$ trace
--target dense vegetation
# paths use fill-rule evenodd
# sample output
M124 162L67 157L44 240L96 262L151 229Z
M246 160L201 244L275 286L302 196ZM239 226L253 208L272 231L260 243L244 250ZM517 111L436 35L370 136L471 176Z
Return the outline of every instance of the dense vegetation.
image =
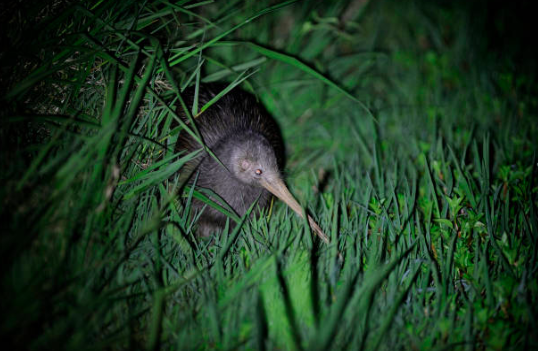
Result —
M0 311L2 339L14 349L432 349L537 349L538 243L537 126L536 61L525 22L530 11L519 1L502 11L492 2L308 1L101 1L11 2L2 9L0 164L2 229L0 252L2 263ZM189 211L193 197L203 198L203 191L185 186L182 166L195 155L174 152L174 143L189 128L176 122L184 88L217 80L253 92L280 124L287 149L286 183L332 239L328 246L313 237L306 223L278 201L257 219L230 218L243 224L209 240L195 237L196 215ZM207 106L195 106L189 113L202 113Z

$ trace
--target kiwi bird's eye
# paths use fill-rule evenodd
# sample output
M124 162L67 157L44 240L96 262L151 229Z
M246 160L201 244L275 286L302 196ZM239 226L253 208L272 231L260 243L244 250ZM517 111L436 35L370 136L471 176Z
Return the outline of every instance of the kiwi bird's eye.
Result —
M255 172L256 175L260 176L263 172L261 169L256 169Z

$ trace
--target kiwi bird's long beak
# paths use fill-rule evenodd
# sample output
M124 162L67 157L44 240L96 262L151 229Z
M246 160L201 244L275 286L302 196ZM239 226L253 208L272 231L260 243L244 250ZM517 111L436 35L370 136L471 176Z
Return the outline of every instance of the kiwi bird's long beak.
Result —
M304 218L303 215L302 207L290 192L287 187L283 181L280 177L272 177L268 180L269 179L262 178L261 185L277 197L283 201L294 211L302 218ZM317 236L326 243L329 244L329 239L319 226L313 219L310 215L307 215L310 226Z

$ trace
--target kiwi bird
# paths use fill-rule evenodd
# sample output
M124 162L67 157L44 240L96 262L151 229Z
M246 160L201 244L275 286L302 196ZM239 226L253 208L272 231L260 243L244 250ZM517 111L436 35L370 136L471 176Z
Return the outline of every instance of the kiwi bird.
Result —
M207 152L203 152L199 157L190 164L198 187L210 189L228 204L239 216L243 216L254 201L258 200L258 206L262 208L268 206L272 194L283 201L300 216L303 216L302 207L290 192L284 182L281 170L284 163L284 146L278 125L263 107L257 102L255 97L235 87L206 110L193 118L194 122L203 142L218 160ZM210 236L224 227L227 217L219 211L194 199L192 208L196 211L203 211L199 217L197 234L201 236ZM212 99L222 90L222 86L208 85L199 88L198 106L202 106ZM176 149L191 151L199 150L202 146L190 134L180 136ZM308 215L309 225L321 239L328 244L328 238L314 220ZM191 108L194 98L194 90L190 89L183 94L186 105ZM188 119L182 114L182 119L188 124Z

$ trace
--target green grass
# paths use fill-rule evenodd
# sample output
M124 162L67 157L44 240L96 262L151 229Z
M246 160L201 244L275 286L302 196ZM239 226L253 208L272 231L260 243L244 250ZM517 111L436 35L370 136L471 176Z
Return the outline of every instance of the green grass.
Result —
M5 36L11 45L2 54L1 170L2 256L1 334L8 346L17 349L308 349L537 349L536 323L538 287L537 140L535 76L511 56L501 56L487 47L488 33L480 29L485 20L464 2L446 5L423 2L373 1L311 2L113 1L37 4L10 8ZM186 108L180 94L188 86L221 80L255 93L281 126L287 150L286 179L291 189L332 240L327 246L313 236L307 224L279 201L255 219L229 217L242 224L209 240L195 237L196 215L190 212L192 199L212 196L184 185L184 164L196 154L174 153L173 145L184 132L196 136L197 131L178 124L178 109ZM187 114L203 113L206 107L198 105Z

